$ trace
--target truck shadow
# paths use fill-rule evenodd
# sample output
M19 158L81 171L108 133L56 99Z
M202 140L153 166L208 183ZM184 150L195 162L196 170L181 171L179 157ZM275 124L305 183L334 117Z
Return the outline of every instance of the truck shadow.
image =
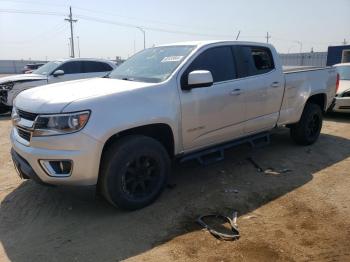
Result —
M13 262L36 261L117 261L138 255L175 237L199 229L195 222L197 216L211 212L218 212L228 215L233 209L237 210L240 216L253 211L311 181L316 173L345 159L350 156L350 140L330 135L322 134L318 143L310 147L298 147L291 142L287 131L283 129L272 135L272 144L264 148L252 150L244 146L228 151L225 160L214 165L203 167L191 162L181 165L175 163L171 182L172 187L166 189L158 201L146 208L132 212L124 212L112 207L99 197L95 197L93 189L61 187L43 187L31 181L24 182L4 199L0 207L0 240L8 258ZM246 158L251 157L264 168L273 168L277 170L288 169L292 171L278 175L268 175L260 173Z

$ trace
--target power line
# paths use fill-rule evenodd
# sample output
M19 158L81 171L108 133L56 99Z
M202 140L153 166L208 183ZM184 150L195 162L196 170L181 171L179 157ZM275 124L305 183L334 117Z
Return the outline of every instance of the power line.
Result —
M199 33L187 31L174 30L161 28L157 27L153 27L143 26L136 24L127 23L105 19L103 19L91 16L83 15L77 15L75 16L79 18L85 20L108 24L120 26L134 28L142 28L145 30L162 32L169 33L178 34L189 35L193 35L209 37L216 37L223 38L221 37L229 38L232 36L226 35L219 35L209 34Z
M155 27L142 26L137 24L126 23L122 22L109 20L91 16L83 15L76 15L76 17L85 20L93 21L107 24L111 24L120 26L136 28L142 28L145 30L163 32L168 33L188 35L194 35L208 37L230 38L230 36L229 35L225 35L207 34L187 31L173 30ZM61 16L65 16L65 14L63 13L55 12L41 11L29 10L7 9L0 9L0 13L10 13L33 14L38 15Z
M50 38L51 39L57 36L68 29L67 25L63 22L61 21L60 23L47 30L36 35L26 40L20 41L12 41L2 40L2 43L8 44L19 45L25 45L37 42L43 42L43 38L44 39Z
M63 13L56 12L42 11L28 10L10 9L0 9L0 13L12 13L29 14L41 15L56 16L65 16L65 14Z

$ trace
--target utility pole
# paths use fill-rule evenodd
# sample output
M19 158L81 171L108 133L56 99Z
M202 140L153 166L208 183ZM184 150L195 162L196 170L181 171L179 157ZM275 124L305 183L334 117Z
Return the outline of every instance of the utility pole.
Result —
M237 36L236 35L236 39L237 41L240 35L241 31L239 29Z
M266 38L267 39L267 43L269 43L269 39L271 38L271 34L270 36L268 31L267 33Z
M146 32L143 28L139 27L136 28L139 29L143 34L144 49L146 49Z
M347 42L345 38L344 41L342 43L343 45L347 45Z
M71 36L70 40L71 38L71 57L75 57L74 49L74 45L73 28L73 22L77 22L79 20L73 19L72 10L71 5L70 7L70 12L69 17L64 19L64 20L69 22L70 24Z

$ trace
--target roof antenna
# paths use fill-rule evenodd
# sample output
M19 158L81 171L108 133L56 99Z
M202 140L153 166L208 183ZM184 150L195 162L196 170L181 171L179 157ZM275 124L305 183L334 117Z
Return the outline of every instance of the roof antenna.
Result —
M241 31L239 29L237 36L236 35L236 39L237 41L240 35Z

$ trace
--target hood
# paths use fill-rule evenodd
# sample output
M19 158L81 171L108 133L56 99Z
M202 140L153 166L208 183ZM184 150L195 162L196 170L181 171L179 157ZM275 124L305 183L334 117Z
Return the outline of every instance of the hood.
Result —
M340 80L339 87L337 94L340 94L348 90L350 90L350 80Z
M26 111L36 113L58 113L62 111L66 105L78 100L94 97L98 97L127 92L137 89L153 85L149 83L136 82L113 79L105 78L94 78L90 79L85 79L65 82L41 86L21 92L15 99L15 106Z
M0 78L0 84L6 83L9 82L21 82L37 80L43 80L47 79L47 77L46 75L34 74L18 74L20 75L15 75L3 77Z

